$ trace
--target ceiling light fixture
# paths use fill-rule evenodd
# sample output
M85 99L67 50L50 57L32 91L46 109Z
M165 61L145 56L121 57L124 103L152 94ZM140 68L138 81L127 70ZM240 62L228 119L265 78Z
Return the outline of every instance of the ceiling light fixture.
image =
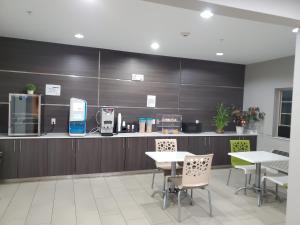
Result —
M299 31L299 27L297 27L293 29L292 32L294 33L298 33Z
M223 56L225 54L222 52L217 52L216 55L219 56Z
M73 36L79 39L85 38L83 37L85 36L79 33L78 33Z
M157 42L153 42L151 45L151 47L153 50L157 50L161 47L160 46Z
M201 17L205 19L208 19L212 17L213 15L214 17L214 15L211 10L207 9L207 10L202 11L200 14Z

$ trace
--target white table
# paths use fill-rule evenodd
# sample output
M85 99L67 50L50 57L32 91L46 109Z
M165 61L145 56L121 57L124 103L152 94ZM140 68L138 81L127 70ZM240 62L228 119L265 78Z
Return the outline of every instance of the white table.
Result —
M261 164L264 163L272 162L277 161L288 161L289 159L290 158L284 156L265 151L251 151L249 152L232 152L228 153L228 155L241 159L254 164L256 165L256 178L255 187L254 187L258 194L258 206L262 205L261 204ZM238 191L243 189L246 187L242 187Z
M157 162L166 162L171 163L171 176L176 176L176 166L177 162L183 162L185 157L185 156L194 155L194 154L188 152L182 151L178 151L176 152L146 152L145 154ZM165 209L167 205L167 200L166 196L168 196L164 193L163 192L164 198L163 208ZM153 196L157 193L162 193L162 191L161 190L157 190L153 192L152 196ZM169 190L165 190L163 191L167 191ZM173 189L175 188L170 188Z

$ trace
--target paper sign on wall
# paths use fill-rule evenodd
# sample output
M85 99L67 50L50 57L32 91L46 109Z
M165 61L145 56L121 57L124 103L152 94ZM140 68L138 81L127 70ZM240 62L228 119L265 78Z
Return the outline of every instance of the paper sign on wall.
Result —
M156 107L156 96L152 95L147 95L147 107Z
M60 96L61 94L61 85L46 84L45 93L45 95L54 96Z

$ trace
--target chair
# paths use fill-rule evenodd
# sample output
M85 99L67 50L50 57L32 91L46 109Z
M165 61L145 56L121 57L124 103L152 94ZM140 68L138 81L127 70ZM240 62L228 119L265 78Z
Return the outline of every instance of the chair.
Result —
M232 168L229 169L229 172L227 180L227 185L229 185L229 182L231 177L232 169L237 169L243 171L245 175L245 187L246 187L248 182L251 183L251 174L255 174L256 170L256 167L250 163L248 162L235 157L231 157L231 162ZM230 140L231 153L232 152L247 152L251 150L250 147L250 141L248 140ZM266 173L266 169L263 167L261 171L262 173ZM246 194L246 188L244 189L244 194ZM248 174L249 176L249 182L248 179Z
M175 139L155 139L155 144L156 152L176 152L177 150L177 140ZM165 190L166 181L166 177L171 175L171 163L166 163L156 162L156 166L158 170L163 172L164 177L163 186L163 190ZM152 184L151 186L153 190L154 185L155 177L156 172L153 173ZM180 165L176 165L177 171L178 172L180 172L182 167Z
M189 189L192 191L190 196L191 200L191 204L193 204L193 188L200 188L206 190L208 193L209 206L210 216L212 216L212 210L211 197L210 190L206 188L209 184L209 180L211 169L213 154L203 155L186 156L184 161L183 168L182 176L170 177L168 179L168 185L173 184L178 190L178 221L181 222L181 194ZM166 192L167 197L168 199L168 192Z
M273 183L275 183L275 193L274 193L276 197L279 201L281 201L278 194L278 186L287 187L288 183L288 176L287 175L283 176L263 176L261 179L261 181L263 185L263 191L262 196L266 189L266 182L267 180ZM270 191L269 189L268 191ZM272 190L271 192L273 192Z

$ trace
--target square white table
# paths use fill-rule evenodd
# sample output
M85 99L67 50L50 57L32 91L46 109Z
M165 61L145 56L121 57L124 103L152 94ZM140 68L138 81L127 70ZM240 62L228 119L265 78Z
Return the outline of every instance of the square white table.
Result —
M178 151L174 152L146 152L145 154L157 162L166 162L171 163L171 176L176 176L176 166L177 162L183 162L185 157L185 156L194 155L194 154L184 151ZM157 193L162 193L163 191L164 198L163 208L165 209L167 205L167 200L166 196L167 196L164 192L169 190L160 191L162 190L157 190L153 192L152 196L153 196ZM174 187L171 187L172 191L174 190Z
M264 163L278 161L288 161L289 157L284 156L265 151L250 151L248 152L232 152L228 153L228 155L241 159L254 164L256 165L256 179L255 190L257 190L258 196L258 206L262 205L261 204L261 164ZM243 188L238 189L241 190L245 188Z

